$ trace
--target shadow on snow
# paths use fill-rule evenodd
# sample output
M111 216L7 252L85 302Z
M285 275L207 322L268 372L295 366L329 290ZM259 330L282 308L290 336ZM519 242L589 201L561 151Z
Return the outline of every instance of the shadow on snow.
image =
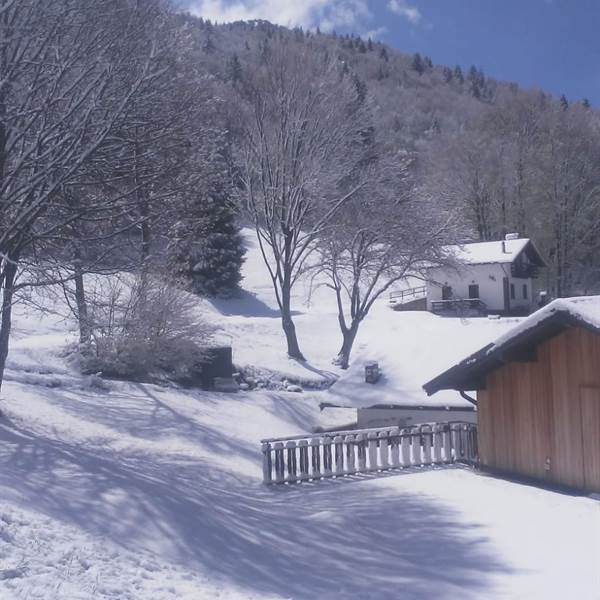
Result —
M489 574L508 571L493 554L475 525L465 525L453 511L430 498L357 483L345 486L342 481L281 487L264 487L258 480L217 470L205 461L145 452L140 449L117 452L107 446L64 441L35 433L6 418L0 419L0 482L8 493L13 492L23 503L129 548L146 547L249 592L300 598L397 598L410 599L455 598L467 590L484 598ZM79 403L79 416L90 420L103 419L115 430L144 437L160 431L162 425L217 453L237 453L257 464L261 457L257 447L233 441L218 428L211 429L183 415L147 391L148 401L154 403L150 411L137 415L135 402L105 407L98 396Z

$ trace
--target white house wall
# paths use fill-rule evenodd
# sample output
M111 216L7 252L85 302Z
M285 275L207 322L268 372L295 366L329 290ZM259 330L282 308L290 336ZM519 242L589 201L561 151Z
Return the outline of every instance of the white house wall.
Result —
M511 309L530 309L532 305L532 279L511 278L510 263L502 264L496 263L492 264L472 265L465 266L458 270L431 269L428 274L427 289L427 309L431 310L431 303L442 300L442 285L451 285L454 299L469 298L469 285L474 284L479 285L479 299L483 301L490 311L504 311L504 299L503 278L508 277L509 283L515 284L515 300L511 299L510 304ZM527 299L523 298L523 284L527 285Z
M357 427L361 429L368 428L395 426L401 427L425 423L438 422L460 421L472 423L477 423L477 413L474 409L456 410L447 410L443 408L420 409L402 408L372 407L357 410Z

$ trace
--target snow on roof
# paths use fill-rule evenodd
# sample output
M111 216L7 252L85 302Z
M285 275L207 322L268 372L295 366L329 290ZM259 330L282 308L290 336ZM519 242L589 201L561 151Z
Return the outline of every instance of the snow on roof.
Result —
M571 326L580 326L600 334L600 296L583 296L558 299L537 311L501 335L492 343L483 347L425 384L424 388L429 395L441 390L458 389L474 389L471 385L487 373L504 364L503 353L522 344L536 345L542 340L550 337Z
M531 315L502 335L491 345L487 352L489 354L498 348L505 345L516 337L521 335L526 331L540 324L548 319L558 313L562 313L571 317L575 320L594 329L600 330L600 296L584 296L580 297L562 298L553 301Z
M529 237L505 240L473 243L464 244L450 247L448 249L452 256L462 263L470 264L511 263L524 249L530 241Z

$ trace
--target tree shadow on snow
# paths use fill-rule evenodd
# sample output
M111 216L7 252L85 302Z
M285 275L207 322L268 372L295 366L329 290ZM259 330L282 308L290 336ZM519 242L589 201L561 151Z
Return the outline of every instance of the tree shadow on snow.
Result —
M272 308L262 301L254 294L245 290L241 290L237 296L230 298L210 298L209 301L215 309L225 316L265 317L266 318L280 318L281 314L279 310ZM297 311L292 311L293 316L298 315L303 313Z
M93 446L37 435L4 417L0 422L0 482L6 495L14 494L23 503L129 548L145 547L216 578L221 578L247 592L262 595L275 594L296 599L339 598L424 600L462 597L467 592L485 598L488 576L509 571L493 554L476 525L465 525L455 513L439 502L413 494L363 484L343 485L339 482L267 488L254 479L220 471L204 461L145 453L139 450L116 452L109 447ZM213 436L211 443L221 451L229 445L231 452L243 451L260 462L259 449L232 448L226 432L189 429L188 436Z

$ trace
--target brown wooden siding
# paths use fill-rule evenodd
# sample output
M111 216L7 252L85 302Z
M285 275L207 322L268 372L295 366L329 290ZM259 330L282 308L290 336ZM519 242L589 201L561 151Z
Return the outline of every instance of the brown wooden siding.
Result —
M483 466L584 489L600 491L600 336L579 328L573 328L541 344L537 347L537 360L533 362L511 362L488 375L485 390L478 391L478 417L480 458Z

